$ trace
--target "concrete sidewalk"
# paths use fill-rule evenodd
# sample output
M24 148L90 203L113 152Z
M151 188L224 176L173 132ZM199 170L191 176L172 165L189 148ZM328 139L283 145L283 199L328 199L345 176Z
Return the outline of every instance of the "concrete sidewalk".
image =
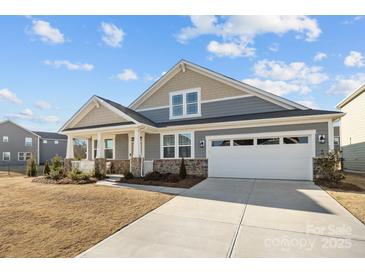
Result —
M104 258L109 257L262 257L365 257L365 226L321 189L310 182L243 179L221 179L209 178L192 188L183 192L178 196L80 255L82 257Z

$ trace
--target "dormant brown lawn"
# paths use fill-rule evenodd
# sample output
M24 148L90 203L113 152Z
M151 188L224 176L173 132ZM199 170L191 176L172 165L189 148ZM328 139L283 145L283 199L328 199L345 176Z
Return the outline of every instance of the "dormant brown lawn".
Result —
M73 257L86 250L115 232L171 199L173 196L164 194L137 190L123 189L92 185L48 185L32 183L30 179L19 176L17 177L0 177L0 257Z
M365 224L365 176L355 174L347 173L344 183L351 184L363 189L363 191L355 191L347 190L331 189L325 188L327 192L341 204L356 217Z

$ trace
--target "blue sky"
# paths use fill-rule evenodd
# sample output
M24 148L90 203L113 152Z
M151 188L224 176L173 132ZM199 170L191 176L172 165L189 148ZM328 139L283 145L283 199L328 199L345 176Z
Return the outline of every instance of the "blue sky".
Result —
M252 84L287 98L315 108L331 109L350 92L365 82L365 45L363 37L365 29L365 18L360 16L222 16L36 16L29 17L10 16L0 16L0 32L2 39L0 45L0 120L9 118L31 129L55 131L94 94L115 100L127 106L166 71L183 58L229 76Z

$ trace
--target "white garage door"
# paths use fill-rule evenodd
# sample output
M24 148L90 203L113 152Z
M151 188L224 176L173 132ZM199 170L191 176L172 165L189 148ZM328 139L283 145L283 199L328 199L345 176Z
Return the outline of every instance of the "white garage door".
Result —
M207 137L208 172L210 177L256 178L277 179L312 180L312 159L315 155L315 131L296 131L294 132L272 133L244 135L214 136Z

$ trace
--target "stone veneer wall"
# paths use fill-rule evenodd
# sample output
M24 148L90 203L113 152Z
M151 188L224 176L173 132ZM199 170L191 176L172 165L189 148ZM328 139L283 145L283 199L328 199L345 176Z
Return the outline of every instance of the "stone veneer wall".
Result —
M105 177L106 173L106 162L105 158L96 158L95 161L95 176L98 177L102 178Z
M137 177L141 177L141 169L142 159L140 158L131 158L130 163L130 171L133 175L133 176Z
M63 170L64 168L64 173L66 173L66 174L72 170L72 163L73 159L64 159L64 166Z
M111 173L114 174L123 174L130 171L130 160L109 160L107 161L112 163L111 169Z
M208 160L206 159L184 159L187 172L188 175L194 175L198 176L207 177L208 175ZM158 160L154 160L153 165L153 170L162 173L168 173L179 174L181 162L181 159L160 159Z

